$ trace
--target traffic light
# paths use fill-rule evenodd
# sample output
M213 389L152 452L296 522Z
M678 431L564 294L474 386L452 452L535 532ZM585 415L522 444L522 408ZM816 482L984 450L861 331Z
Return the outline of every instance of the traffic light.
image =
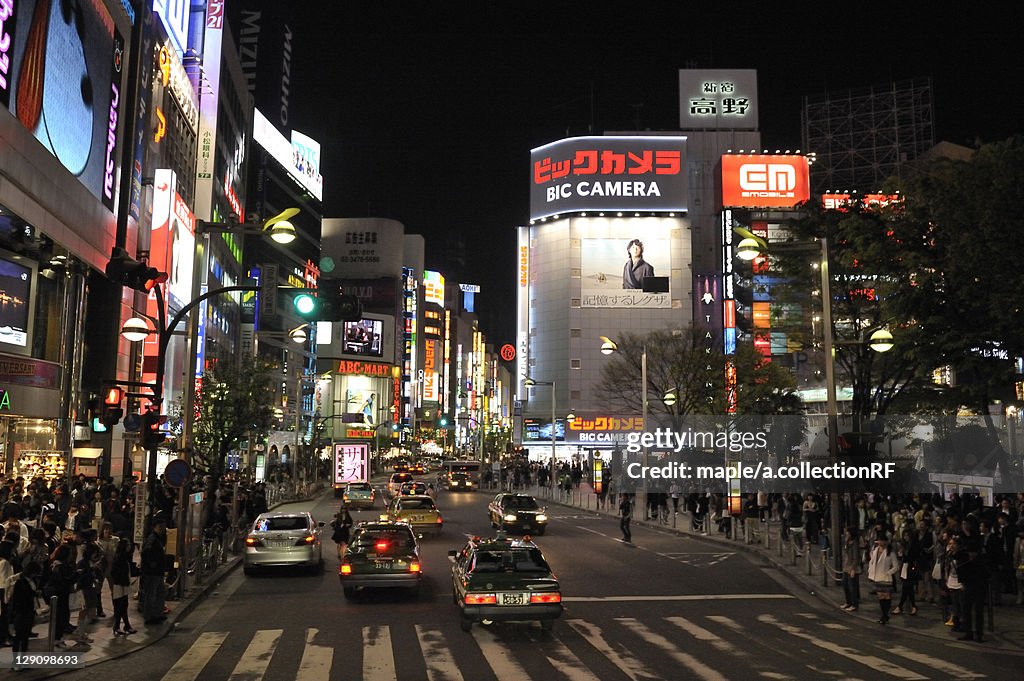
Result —
M151 450L157 447L165 441L167 434L159 429L163 420L159 412L146 410L141 416L141 442L144 449Z
M105 390L103 398L103 406L100 421L106 428L110 428L117 424L123 416L124 411L121 405L124 398L124 390L119 387L110 387Z
M113 247L111 258L105 269L106 275L115 283L135 290L148 292L158 284L168 280L168 274L132 258L125 249L118 247Z
M293 299L293 304L296 314L307 321L329 321L333 322L350 321L359 321L362 317L362 305L357 297L340 293L338 286L329 285L320 288L316 295L304 292L296 295Z
M88 400L86 410L87 420L90 425L93 432L106 432L107 428L102 422L102 416L103 410L101 402L98 397L93 397Z

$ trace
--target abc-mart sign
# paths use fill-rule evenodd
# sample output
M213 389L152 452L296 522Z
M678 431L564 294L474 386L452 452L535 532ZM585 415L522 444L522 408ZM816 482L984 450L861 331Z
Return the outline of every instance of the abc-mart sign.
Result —
M559 214L583 211L687 211L686 136L589 136L563 139L531 150L530 219L536 220Z
M810 199L809 167L807 157L794 155L723 155L722 160L722 207L775 208L792 208Z

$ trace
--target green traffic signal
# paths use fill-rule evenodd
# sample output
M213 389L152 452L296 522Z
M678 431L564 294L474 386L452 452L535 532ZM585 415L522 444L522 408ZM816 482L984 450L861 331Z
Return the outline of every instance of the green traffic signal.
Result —
M294 299L293 304L296 312L301 316L305 317L314 313L317 309L317 299L311 295L306 293L297 295Z

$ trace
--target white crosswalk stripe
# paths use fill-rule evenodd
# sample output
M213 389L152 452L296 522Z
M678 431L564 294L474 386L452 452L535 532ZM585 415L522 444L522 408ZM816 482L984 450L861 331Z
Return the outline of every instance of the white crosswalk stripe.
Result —
M370 626L362 628L363 650L363 679L377 681L397 681L391 638L389 626Z
M972 681L988 677L959 664L894 642L852 636L849 626L824 627L821 622L796 627L781 615L749 613L735 618L722 615L652 617L645 621L631 617L617 617L599 624L579 618L567 619L552 632L543 632L535 625L476 625L468 636L452 626L413 625L419 645L419 656L400 644L410 627L390 625L365 626L348 635L356 640L335 640L334 633L305 628L301 641L294 633L289 640L284 629L256 630L246 642L240 633L202 632L160 681L193 681L225 677L229 681L263 681L274 658L276 673L300 681L328 681L333 678L359 678L365 681L396 681L400 678L425 678L429 681L458 681L479 677L524 681L537 680L598 681L608 676L612 667L631 681L665 681L657 669L671 659L691 679L718 681L742 676L777 681L792 681L812 671L819 678L854 679L858 670L903 681L956 678ZM361 675L357 657L334 655L335 650L362 649ZM807 657L809 645L825 652ZM456 658L456 650L460 660L472 673L463 670Z
M765 623L770 624L780 630L807 641L816 646L870 667L875 670L908 681L925 681L929 678L873 655L823 639L815 635L806 632L800 628L779 621L771 615L761 615L757 619Z
M596 625L583 620L573 619L566 622L589 643L633 681L662 681L662 678L651 671L621 643L610 643L604 638L602 630Z
M441 632L435 629L430 629L416 624L415 628L421 651L426 662L426 670L429 681L462 681L463 677Z
M283 633L282 629L257 631L229 678L229 681L258 681L262 680L279 641Z
M689 669L695 676L706 681L725 681L726 677L691 655L680 650L666 638L651 630L634 618L616 618L616 620L648 642L663 650L677 662Z
M203 632L189 649L162 678L161 681L194 681L222 644L228 635L228 632Z

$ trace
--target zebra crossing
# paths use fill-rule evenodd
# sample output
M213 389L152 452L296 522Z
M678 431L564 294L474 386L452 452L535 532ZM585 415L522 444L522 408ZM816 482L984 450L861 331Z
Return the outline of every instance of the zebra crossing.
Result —
M793 681L810 678L926 680L933 679L986 679L987 675L963 665L970 657L949 649L940 657L911 649L906 644L854 636L856 625L833 624L824 628L813 614L790 615L746 613L741 619L717 614L641 618L616 616L598 622L571 617L559 622L552 634L526 624L475 626L468 635L458 629L457 623L356 626L342 633L309 628L302 630L262 629L247 633L202 631L160 681L259 681L284 678L306 681L361 679L365 681L396 681L415 678L439 681L562 679L569 681L604 681L610 679L656 681L682 677L711 681L747 678Z

